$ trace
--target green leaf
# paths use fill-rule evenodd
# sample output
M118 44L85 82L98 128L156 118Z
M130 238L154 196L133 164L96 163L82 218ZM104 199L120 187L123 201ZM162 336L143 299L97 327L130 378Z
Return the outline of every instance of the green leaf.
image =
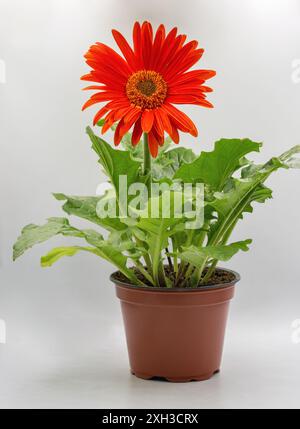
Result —
M27 225L23 228L21 233L13 247L13 260L15 260L20 256L28 249L36 244L44 242L58 234L72 234L77 234L77 230L69 225L68 219L64 218L52 217L54 218L49 218L46 224L41 226L32 224Z
M20 238L19 236L14 246L13 260L22 255L27 250L35 245L46 241L54 236L61 234L64 236L70 236L84 239L90 244L96 247L102 247L105 242L103 236L96 231L90 229L80 230L71 226L67 218L50 218L45 225L40 226L32 224L28 225L23 229Z
M104 125L105 121L105 119L100 119L97 123L96 125L100 127L102 127Z
M262 184L252 180L242 180L234 179L234 187L230 191L223 193L215 193L215 200L209 203L219 214L219 219L227 216L237 208L244 202L248 203L243 206L249 208L252 202L264 202L272 196L272 191L268 188L264 187Z
M280 160L287 168L300 169L300 158L295 156L300 154L300 145L296 145L284 153L279 157Z
M110 231L118 230L118 231L126 229L126 225L117 218L109 218L111 217L102 218L97 215L97 205L103 196L97 197L90 197L70 196L60 193L53 193L55 198L60 201L66 201L63 206L63 210L70 215L73 215L90 221Z
M195 160L196 156L191 149L187 149L183 147L179 147L162 153L162 155L155 158L152 164L152 176L155 180L166 179L164 178L172 179L177 170L183 165L188 164Z
M163 197L153 197L149 199L148 206L142 213L135 227L147 233L145 240L149 247L148 251L152 261L153 277L157 286L161 285L160 271L162 264L162 258L161 251L168 246L168 239L173 235L173 228L179 223L183 223L183 218L175 218L171 215L170 217L163 217L162 204ZM159 208L159 213L157 213L157 217L151 217L151 206L154 205ZM170 214L173 214L174 193L172 193L170 200Z
M169 178L172 178L180 166L186 163L191 163L196 157L192 150L180 147L168 150L172 142L170 138L167 136L163 146L159 148L158 156L154 159L152 159L152 175L153 179L157 180ZM125 153L130 155L127 159L135 161L139 163L139 167L143 162L144 153L142 144L132 145L131 141L132 133L126 133L121 140L121 146L125 149ZM108 152L115 152L124 154L124 151L114 150L102 139L94 134L90 128L86 129L93 143L93 149L96 151L100 158L100 163L104 166L106 174L110 177L105 166L110 164L108 163L105 165L102 164L103 152L99 154L99 148L94 146L94 142L98 141L104 148ZM100 121L97 125L102 126L104 122Z
M77 246L74 246L70 247L60 247L54 248L44 256L41 257L41 266L44 267L49 267L51 266L57 261L61 258L65 256L72 256L76 254L78 252L82 250L82 251L86 251L94 253L92 248L83 247Z
M129 152L112 148L108 143L98 136L95 135L89 126L86 130L92 142L92 147L99 157L99 162L104 169L104 171L109 178L116 191L117 199L119 199L119 176L123 175L127 175L127 187L131 184L139 181L139 171L142 163L132 159Z
M252 213L253 212L253 208L251 204L254 202L259 203L263 203L267 200L272 198L272 190L264 185L260 183L256 188L254 192L252 193L251 198L248 205L246 205L243 211L244 212ZM242 218L242 213L241 216Z
M183 251L179 255L181 259L191 264L197 268L201 269L203 266L203 261L208 258L215 259L223 261L227 261L233 257L239 250L246 251L250 250L248 246L252 243L252 239L246 239L248 240L241 241L226 245L208 246L199 248L193 245L188 247L183 247Z
M243 157L247 154L254 151L259 152L262 143L257 143L247 139L221 139L215 143L215 147L213 151L209 152L202 152L198 158L189 164L182 165L175 174L174 178L184 180L182 181L190 183L197 182L201 182L211 187L217 191L221 191L232 174L242 165L244 161Z
M271 190L263 186L265 180L269 177L271 173L281 168L288 168L285 162L279 157L277 158L273 158L261 167L253 168L251 174L247 174L247 179L240 180L236 179L232 180L233 185L234 184L228 192L216 193L215 195L216 199L208 203L219 213L219 220L212 226L208 244L211 245L215 245L219 243L222 238L226 238L239 219L242 218L243 213L252 211L251 203L255 201L262 202L271 197Z
M72 256L80 250L88 251L108 261L116 266L128 279L137 284L138 280L132 270L128 269L126 265L129 256L124 255L122 252L125 248L130 251L133 247L134 243L127 242L125 247L125 243L121 246L119 243L115 244L109 241L105 241L102 235L96 231L90 229L80 230L71 226L67 218L50 218L46 224L41 226L31 224L23 228L21 235L17 240L14 246L13 258L14 260L34 245L40 243L44 242L54 236L59 234L85 239L92 247L84 247L80 246L64 247L55 248L51 252L41 259L42 266L50 266L63 256Z
M140 141L137 145L133 146L131 141L132 135L132 134L128 132L123 137L121 141L121 147L129 153L130 153L131 158L140 162L141 163L143 163L144 151L142 141L141 139Z
M94 248L89 248L78 246L57 248L49 256L50 265L61 257L66 255L71 256L79 250L87 250L107 260L113 264L130 279L135 279L132 271L127 268L126 264L128 257L122 254L122 249L119 245L115 246L111 243L104 240L102 235L92 229L80 230L71 226L67 218L50 218L46 224L41 226L30 224L23 229L21 234L14 246L13 260L14 260L34 245L45 241L56 235L61 234L65 236L71 236L85 239ZM44 267L48 262L48 258L41 260ZM58 249L64 249L60 252Z
M115 231L111 233L110 234L108 238L107 243L113 246L117 249L123 252L124 251L129 253L130 259L134 254L135 258L137 254L141 255L141 249L137 245L132 239L133 233L134 228L127 228L126 230L120 231Z
M114 265L130 280L137 285L138 281L133 271L126 267L127 257L125 256L113 247L105 242L102 242L101 247L84 247L80 246L62 247L54 248L47 254L41 258L41 263L42 267L47 267L51 266L63 256L71 256L75 255L79 251L86 251L94 254L108 261Z
M132 137L132 133L129 132L124 134L121 141L121 145L125 150L129 152L132 158L142 163L143 162L144 154L143 144L141 144L142 142L142 138L140 141L137 145L133 146L131 141ZM155 159L151 160L155 163L158 162L162 157L164 153L168 150L172 142L170 138L166 136L163 146L160 146L158 151L158 155ZM111 128L114 129L114 126Z

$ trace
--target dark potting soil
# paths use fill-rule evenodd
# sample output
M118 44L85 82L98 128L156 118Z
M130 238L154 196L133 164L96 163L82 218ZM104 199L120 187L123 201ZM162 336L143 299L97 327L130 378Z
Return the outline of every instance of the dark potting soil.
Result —
M234 274L221 269L217 267L209 279L203 283L199 283L198 287L217 285L231 283L235 278ZM140 280L148 286L152 287L151 283L138 271L135 269L133 269L135 273L139 280ZM121 282L127 283L129 282L127 278L120 272L116 272L115 278ZM174 284L174 278L175 276L173 271L172 273L169 267L165 267L165 274ZM177 289L182 287L180 282L176 285ZM206 275L206 270L204 270L202 278Z

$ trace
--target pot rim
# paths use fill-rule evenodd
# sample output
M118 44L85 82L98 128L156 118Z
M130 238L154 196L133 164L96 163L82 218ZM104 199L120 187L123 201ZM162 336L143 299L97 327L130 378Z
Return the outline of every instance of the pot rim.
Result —
M149 292L173 293L180 292L198 292L211 290L222 289L232 286L239 282L241 278L240 274L233 270L221 267L217 267L216 269L225 271L234 275L235 278L230 282L226 283L222 283L203 286L195 288L171 288L153 287L151 286L147 287L134 285L120 280L115 277L121 271L116 271L111 274L109 278L116 285L130 289L139 290Z

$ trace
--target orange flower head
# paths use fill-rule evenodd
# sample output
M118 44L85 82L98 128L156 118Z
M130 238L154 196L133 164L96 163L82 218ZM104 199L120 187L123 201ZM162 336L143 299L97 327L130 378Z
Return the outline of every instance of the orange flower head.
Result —
M80 79L101 84L89 86L85 89L98 91L83 105L83 110L88 107L97 103L105 103L103 107L97 112L94 118L94 125L104 116L104 124L102 128L102 133L106 132L114 123L118 122L114 136L114 144L118 145L125 133L132 129L132 144L136 145L140 140L143 132L148 134L149 148L152 156L157 157L158 147L164 145L164 134L167 133L175 143L179 143L179 131L189 133L194 136L198 135L197 128L190 118L173 105L178 104L192 104L207 107L214 107L207 99L205 94L213 89L203 85L205 81L215 75L215 71L209 70L188 70L202 57L204 50L197 48L198 43L194 41L186 42L186 36L177 34L177 28L173 28L167 35L163 25L159 26L155 34L150 23L145 21L142 25L136 22L133 29L133 49L121 34L116 29L111 32L123 55L123 57L109 47L99 42L91 46L85 56L87 64L93 69Z

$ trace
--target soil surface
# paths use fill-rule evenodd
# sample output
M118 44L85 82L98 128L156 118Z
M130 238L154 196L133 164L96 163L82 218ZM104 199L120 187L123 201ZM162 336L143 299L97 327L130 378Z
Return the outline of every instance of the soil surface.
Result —
M227 284L235 280L234 274L218 268L216 268L214 272L209 279L205 282L198 285L197 287L200 288L204 286L209 286L223 284ZM142 282L151 287L152 287L151 283L138 271L135 269L133 269L136 275ZM118 281L123 282L128 284L129 280L121 272L117 272L115 277ZM174 283L174 272L170 271L169 267L165 267L165 275ZM183 287L179 282L176 287L181 288ZM204 270L202 278L207 272Z

